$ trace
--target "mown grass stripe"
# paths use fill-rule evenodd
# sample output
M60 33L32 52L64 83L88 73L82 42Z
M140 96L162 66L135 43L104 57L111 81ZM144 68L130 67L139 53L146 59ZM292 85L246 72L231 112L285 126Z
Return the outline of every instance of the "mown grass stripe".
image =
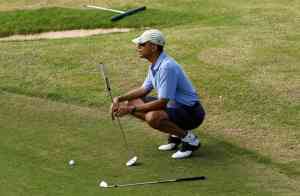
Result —
M171 26L190 23L196 21L203 21L204 24L209 25L215 25L235 23L238 19L238 17L234 15L210 15L206 13L184 10L180 11L168 10L161 10L149 8L146 11L132 15L116 22L111 22L110 19L115 14L110 12L95 10L63 8L57 7L50 8L44 8L32 10L23 10L0 12L0 37L16 34L26 34L39 33L49 31L56 31L65 30L82 29L105 28L120 27L133 28L162 26L166 27Z

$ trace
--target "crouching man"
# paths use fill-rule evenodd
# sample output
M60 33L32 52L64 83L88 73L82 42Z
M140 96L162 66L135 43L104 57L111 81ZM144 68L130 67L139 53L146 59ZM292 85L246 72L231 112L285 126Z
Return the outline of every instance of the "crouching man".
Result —
M141 58L147 59L150 63L146 79L141 87L134 89L123 95L115 97L111 106L111 113L113 118L116 116L120 117L129 114L142 120L155 129L168 134L168 143L160 146L158 149L164 151L173 150L180 146L177 152L172 155L172 158L177 159L185 158L191 156L193 152L198 149L201 145L199 138L191 131L200 126L204 120L205 112L202 106L197 93L195 89L180 65L172 58L164 52L165 38L159 30L153 29L146 31L141 35L132 41L136 44L138 53ZM153 89L157 91L157 97L147 96Z

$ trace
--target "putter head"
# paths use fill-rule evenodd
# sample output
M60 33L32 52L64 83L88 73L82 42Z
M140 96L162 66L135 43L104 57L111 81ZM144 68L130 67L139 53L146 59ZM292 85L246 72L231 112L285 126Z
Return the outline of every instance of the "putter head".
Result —
M130 167L131 166L135 165L137 161L138 157L136 156L135 156L129 160L126 164L126 166Z
M103 181L101 181L99 185L100 187L107 188L108 186L107 182Z

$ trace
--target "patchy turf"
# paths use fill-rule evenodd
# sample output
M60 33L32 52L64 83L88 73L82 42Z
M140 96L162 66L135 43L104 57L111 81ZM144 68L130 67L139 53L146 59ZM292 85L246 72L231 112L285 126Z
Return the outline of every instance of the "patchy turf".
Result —
M149 5L143 1L150 11L162 11L163 17L166 10L170 12L170 18L159 17L153 26L161 29L167 36L166 50L181 63L199 91L208 114L204 125L195 131L202 137L204 146L193 158L183 161L175 161L170 158L171 153L161 153L156 150L157 146L165 140L164 136L135 120L128 118L122 120L129 137L129 142L142 161L140 166L128 169L123 165L128 158L122 144L122 138L116 125L110 122L108 113L109 100L104 91L104 85L95 67L98 62L105 62L108 66L114 95L120 94L142 83L148 63L137 58L134 45L129 41L144 30L139 28L127 33L96 36L84 38L19 42L4 42L0 44L0 172L4 177L0 179L0 195L123 195L246 195L295 196L299 194L300 159L299 110L299 56L299 4L295 1L278 1L272 0L260 1L256 0L244 1L189 1L154 1ZM194 175L208 175L208 181L185 183L181 186L171 184L114 190L99 190L98 185L99 180L105 180L111 183L123 183ZM74 159L78 164L72 169L67 166L68 159ZM123 8L139 5L131 1L118 5ZM177 21L168 21L174 13L183 13ZM141 26L133 17L117 25L128 25L129 21ZM72 14L80 10L74 9L80 1L74 1ZM111 7L116 8L119 1L111 1ZM14 1L15 5L21 5L23 1ZM37 5L32 12L41 11ZM96 1L105 5L110 4L105 1ZM48 8L44 10L53 10L62 8ZM17 13L12 5L12 13ZM6 1L5 6L13 4ZM69 2L61 0L61 4Z
M0 169L2 176L0 193L4 195L20 195L25 192L29 195L53 194L76 195L93 195L97 194L114 195L153 195L153 193L165 195L181 194L184 189L185 195L233 195L237 194L248 195L258 194L263 195L296 195L292 193L297 190L297 182L288 178L277 166L268 159L249 151L212 137L203 134L204 147L189 160L177 161L170 159L170 153L163 153L156 150L157 145L164 141L164 137L158 133L154 134L149 128L141 127L140 124L123 122L129 136L129 144L140 157L141 165L127 169L124 164L128 158L123 147L120 133L117 127L107 120L108 116L99 110L33 98L13 94L1 93L0 101L1 109L1 153ZM196 175L204 175L208 176L208 181L188 182L179 184L168 184L110 190L99 189L98 184L101 180L105 180L109 183L126 183L168 178L172 178ZM71 158L76 161L75 167L69 167L67 163ZM134 142L135 138L139 138L139 142Z

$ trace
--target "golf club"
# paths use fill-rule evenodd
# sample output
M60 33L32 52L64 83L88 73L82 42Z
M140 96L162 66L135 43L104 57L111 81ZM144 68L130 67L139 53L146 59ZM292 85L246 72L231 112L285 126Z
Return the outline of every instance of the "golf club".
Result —
M84 7L96 9L107 11L118 13L120 14L117 15L112 17L111 20L112 21L116 21L121 19L125 17L136 13L142 11L143 11L147 8L144 6L140 7L131 9L126 11L117 10L103 7L91 5L85 5Z
M119 117L117 115L117 121L122 134L126 149L129 156L132 157L129 161L127 161L126 165L129 166L130 166L134 165L137 161L137 156L132 156L134 152L130 151L126 136L125 132L120 121ZM113 97L111 91L110 83L106 73L106 68L104 64L100 63L98 66L98 68L101 72L106 85L106 89L109 94L109 95L111 99L112 104L113 102Z
M136 183L124 184L116 184L108 185L105 181L101 181L100 185L99 186L103 188L117 188L121 187L136 186L140 185L155 184L163 183L178 182L188 181L203 180L208 179L204 176L197 176L193 177L181 178L173 179L169 179L153 181L140 182Z

